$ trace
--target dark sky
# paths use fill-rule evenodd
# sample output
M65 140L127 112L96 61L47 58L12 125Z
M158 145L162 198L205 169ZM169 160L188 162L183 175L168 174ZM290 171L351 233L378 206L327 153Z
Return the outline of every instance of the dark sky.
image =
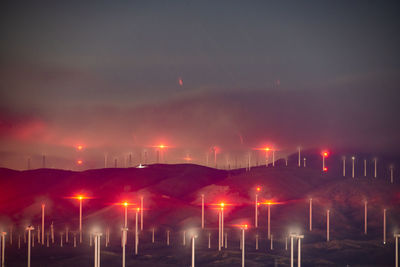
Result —
M219 146L224 159L267 144L285 154L295 150L298 145L307 148L323 148L373 152L398 152L400 148L399 100L400 70L400 4L396 1L94 1L84 3L80 1L3 1L0 10L0 145L0 166L25 168L25 158L43 153L72 162L78 157L72 147L82 144L93 153L85 155L84 161L101 161L93 156L106 153L113 157L123 157L127 152L143 153L143 149L162 142L174 146L169 150L170 161L189 155L201 162L210 146Z

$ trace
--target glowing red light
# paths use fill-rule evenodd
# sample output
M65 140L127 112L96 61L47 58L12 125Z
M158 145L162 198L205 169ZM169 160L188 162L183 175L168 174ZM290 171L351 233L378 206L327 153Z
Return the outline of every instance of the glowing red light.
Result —
M181 78L179 78L178 82L180 86L183 86L183 79Z
M77 164L80 165L84 164L83 163L83 161L81 160L77 160Z
M83 151L83 146L82 145L78 145L77 148L77 150L81 151L82 149Z
M158 144L160 145L153 146L153 147L161 149L165 149L169 147L169 146L162 144Z
M326 167L324 167L323 171L326 172L328 171L328 168Z
M322 155L325 157L328 157L329 155L329 153L325 151L324 151Z
M259 192L261 189L262 188L258 187L255 189Z
M88 199L92 199L92 197L88 197L84 195L80 194L81 195L78 195L70 197L66 197L64 198L70 199L83 200Z

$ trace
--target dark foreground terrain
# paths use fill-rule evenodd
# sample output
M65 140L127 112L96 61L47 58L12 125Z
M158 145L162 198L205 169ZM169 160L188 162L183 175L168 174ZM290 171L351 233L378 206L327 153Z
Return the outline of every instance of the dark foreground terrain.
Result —
M135 205L128 213L128 229L127 266L191 266L190 236L183 247L183 231L195 230L199 236L196 240L196 266L241 266L241 254L239 243L240 231L237 224L248 224L250 229L246 231L246 266L286 266L290 264L290 242L285 250L285 237L291 232L305 234L302 243L302 266L394 266L394 242L393 233L397 231L400 220L400 188L398 183L391 184L383 172L375 180L368 171L367 177L356 175L355 179L340 175L340 163L331 162L330 172L324 174L310 161L310 167L299 168L292 163L287 167L279 160L275 167L255 167L248 173L244 169L228 170L218 170L195 165L151 165L146 168L102 169L79 172L49 169L22 171L0 169L0 228L7 232L13 231L13 244L10 246L9 233L6 238L6 265L11 267L26 266L27 248L23 241L24 229L29 223L36 227L41 224L41 204L46 203L45 232L49 231L51 221L55 230L55 243L48 247L36 244L32 251L32 266L93 266L94 248L89 246L89 232L96 228L105 233L106 228L110 228L111 246L106 248L102 236L101 266L121 266L120 230L123 223L123 207L112 204L126 200L139 204L140 195L144 197L144 229L140 236L139 256L133 256L133 232L135 221ZM255 189L258 185L262 188L259 194L259 202L272 201L278 203L271 206L271 232L274 240L273 251L267 238L267 205L260 205L258 230L254 228L254 207ZM71 232L77 231L79 210L78 201L67 197L82 194L93 197L83 202L83 215L84 243L73 249ZM225 229L228 234L228 247L219 252L217 246L218 217L215 204L222 201L228 204L224 210ZM70 230L69 243L60 248L60 232L64 232L67 226ZM201 231L201 194L205 195L205 229ZM383 208L387 209L387 244L383 244ZM309 231L309 198L313 198L313 231ZM364 202L368 200L368 234L364 234ZM326 209L330 209L330 242L326 242ZM156 243L151 243L151 230L154 226L156 234ZM260 235L259 250L255 249L255 233ZM171 232L171 245L166 245L166 230ZM211 233L211 249L208 248L208 233ZM18 235L21 239L21 248L17 249ZM295 263L297 258L297 245L295 245ZM363 172L357 168L357 174Z

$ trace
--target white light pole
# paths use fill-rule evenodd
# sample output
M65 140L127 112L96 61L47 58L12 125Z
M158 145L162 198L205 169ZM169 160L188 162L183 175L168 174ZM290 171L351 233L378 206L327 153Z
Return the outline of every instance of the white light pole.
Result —
M394 168L392 164L390 167L390 176L391 182L393 185L394 181Z
M53 221L50 226L51 241L52 244L54 244L54 226Z
M312 231L312 198L310 198L309 203L309 230Z
M273 168L275 165L275 151L276 150L272 149L272 164Z
M155 229L153 226L152 231L152 243L156 242L155 241Z
M126 227L122 228L122 240L123 238L122 245L122 267L125 267L125 249L127 241L127 233L128 229L129 228Z
M204 194L201 194L201 206L202 204L201 209L201 226L203 230L204 228Z
M331 241L330 240L330 210L328 209L326 213L327 219L327 232L326 234L327 242Z
M209 233L208 236L208 247L210 250L211 246L211 233Z
M352 178L355 178L355 156L352 156Z
M124 204L124 228L127 228L127 224L128 210L128 203L126 202L122 203Z
M192 235L191 239L192 243L192 267L195 267L195 238L197 237L196 235Z
M398 240L400 236L400 234L394 234L395 240L395 267L398 267L399 266L398 261Z
M221 239L220 247L223 247L223 243L224 229L224 203L222 203L220 204L221 208L221 236L220 241Z
M386 244L386 210L387 212L386 207L383 211L383 244Z
M256 250L258 250L258 240L259 236L260 235L256 234Z
M366 200L364 203L364 233L366 236L367 232L367 204L368 204Z
M144 206L143 208L144 203L143 202L144 198L142 195L140 198L140 217L141 217L140 219L141 223L140 228L142 232L143 230L143 218Z
M82 243L82 205L83 197L81 196L77 197L79 198L79 206L80 204L79 211L79 229L80 239L80 243ZM95 267L97 267L96 265Z
M31 231L35 230L33 226L29 226L25 229L28 231L28 253L27 258L28 256L28 261L27 266L30 267L31 265Z
M344 156L342 157L343 167L343 177L347 176L346 175L346 157Z
M94 241L95 247L94 245L95 250L94 255L94 267L100 267L100 244L101 246L100 239L101 235L102 237L102 233L98 232L95 232L94 235Z
M44 245L44 230L45 228L44 223L45 217L44 219L45 213L45 204L42 204L41 206L42 210L41 208L42 212L42 228L41 226L42 232L41 238L42 240L42 245Z
M5 265L5 237L7 233L6 232L2 232L1 235L1 245L2 243L1 250L1 263L2 267L6 266Z
M258 228L258 196L257 192L260 192L261 188L259 187L256 188L255 201L255 228Z
M183 246L186 246L186 232L184 229L183 234Z
M167 246L171 245L170 244L170 232L171 231L167 230Z
M367 165L367 161L368 160L364 159L364 177L368 176L367 175L367 169L366 171Z
M377 158L374 158L374 178L377 178Z
M270 238L270 215L271 217L270 212L270 208L271 204L269 203L268 202L267 209L268 213L267 216L268 214L267 223L267 236L269 240Z
M298 241L298 267L301 267L301 239L304 238L304 235L297 235Z
M242 267L246 266L245 265L245 230L247 230L247 225L242 225L241 227L242 235L242 239L241 237L242 241Z
M301 150L300 152L301 148L299 146L298 149L298 167L301 167Z
M138 207L136 211L135 229L135 255L138 255L138 245L139 241L138 224L138 214L140 210Z
M294 240L293 239L297 236L294 234L290 234L290 238L291 252L291 267L294 267L294 257L293 253L294 255L293 251L294 247L293 249L294 243L293 245L294 241L293 243Z

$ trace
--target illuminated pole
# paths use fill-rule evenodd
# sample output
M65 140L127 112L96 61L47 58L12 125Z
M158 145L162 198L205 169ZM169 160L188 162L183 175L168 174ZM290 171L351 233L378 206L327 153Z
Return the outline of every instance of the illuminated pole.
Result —
M374 158L374 178L377 178L377 158Z
M218 250L221 251L221 211L219 211L218 214Z
M268 227L267 232L268 230L267 236L268 234L268 239L270 239L270 203L268 203L268 225L267 225Z
M143 213L144 211L143 204L144 206L143 201L143 196L141 196L140 201L140 222L141 222L140 226L140 230L143 231Z
M256 234L256 250L258 250L258 240L259 236L260 235Z
M271 233L270 244L270 250L273 250L273 236Z
M303 160L303 167L306 167L306 157L304 157Z
M287 168L288 164L288 158L286 156L285 161L285 165Z
M355 158L356 157L352 156L352 178L355 178Z
M138 255L138 246L139 238L138 233L139 235L138 230L138 214L140 210L138 207L136 211L135 229L135 255Z
M29 226L25 229L28 231L28 253L27 257L29 259L27 259L28 261L27 266L30 267L31 265L31 231L35 229L34 228L33 226Z
M367 168L367 161L368 160L364 159L364 177L368 176L367 175L366 166Z
M47 242L46 246L49 247L49 232L46 233L47 240L46 238L46 244Z
M183 246L186 246L186 231L183 231Z
M95 254L94 265L95 263L94 267L100 267L100 247L101 243L100 242L100 238L102 235L102 233L96 232L95 234L94 232L95 240L94 238L95 247L95 251L94 256Z
M225 234L225 248L228 248L228 244L227 241L228 235L226 231Z
M6 232L2 232L1 235L1 240L2 238L1 243L2 243L1 252L1 261L2 267L6 266L5 265L5 237L7 233Z
M122 238L123 240L122 245L123 243L122 248L122 267L125 267L125 250L127 239L127 234L128 228L124 227L123 229L122 227Z
M202 194L201 197L201 204L202 202L201 206L202 204L201 211L202 211L201 218L201 225L203 230L204 228L204 194Z
M224 229L224 203L221 203L221 247L223 247L223 243Z
M391 183L393 184L394 181L393 174L394 167L391 165L390 167L390 171Z
M155 237L154 239L155 233L155 229L153 226L152 231L152 243L156 242L155 241Z
M50 228L51 240L52 242L50 243L54 244L54 225L52 221Z
M400 236L400 234L394 234L395 240L395 267L398 267L399 266L398 261L398 240Z
M196 236L194 234L191 239L192 239L192 267L195 267L195 240Z
M309 203L309 230L312 231L312 198L310 198Z
M69 241L69 229L70 228L66 227L66 243L70 242Z
M63 233L60 233L60 247L63 247Z
M248 171L250 171L251 167L251 156L249 151L248 158Z
M79 196L79 206L80 204L79 211L79 229L80 239L80 243L82 243L82 203L83 197L81 196Z
M298 258L297 263L298 261L298 267L301 267L301 239L304 238L304 235L297 235L298 241Z
M345 177L346 173L346 157L344 156L342 157L343 167L343 177Z
M324 172L325 168L325 158L327 153L325 151L322 156L323 161L322 162L322 169Z
M40 227L38 224L37 234L37 236L38 234L37 239L39 245L41 243L40 238L41 234L40 236Z
M171 245L170 244L170 232L171 231L167 230L167 246Z
M298 167L301 167L301 159L300 161L301 157L301 151L299 150L301 150L299 146L298 148Z
M285 237L285 249L287 252L288 248L288 243L287 240L288 242L287 238L288 239L286 235Z
M293 253L294 255L293 250L293 240L295 236L296 235L291 234L290 236L291 250L291 267L294 267L294 260Z
M75 248L77 243L76 240L76 232L73 232L74 242L74 246Z
M241 227L242 233L242 267L246 266L245 265L245 230L247 229L247 225L245 225Z
M364 234L367 234L367 201L365 201L364 204Z
M124 202L124 212L125 210L124 217L124 228L127 228L127 221L128 207L128 203L126 202Z
M386 207L383 211L383 244L386 244L386 210L387 212Z
M257 189L257 191L255 195L255 228L258 228L258 196L257 192L258 192L262 189L259 187L257 187L256 191Z
M208 247L210 250L211 246L211 233L209 233L208 236Z
M272 150L272 165L274 168L275 164L275 150Z
M330 210L328 209L326 213L327 219L327 232L326 234L327 242L331 241L330 240Z

